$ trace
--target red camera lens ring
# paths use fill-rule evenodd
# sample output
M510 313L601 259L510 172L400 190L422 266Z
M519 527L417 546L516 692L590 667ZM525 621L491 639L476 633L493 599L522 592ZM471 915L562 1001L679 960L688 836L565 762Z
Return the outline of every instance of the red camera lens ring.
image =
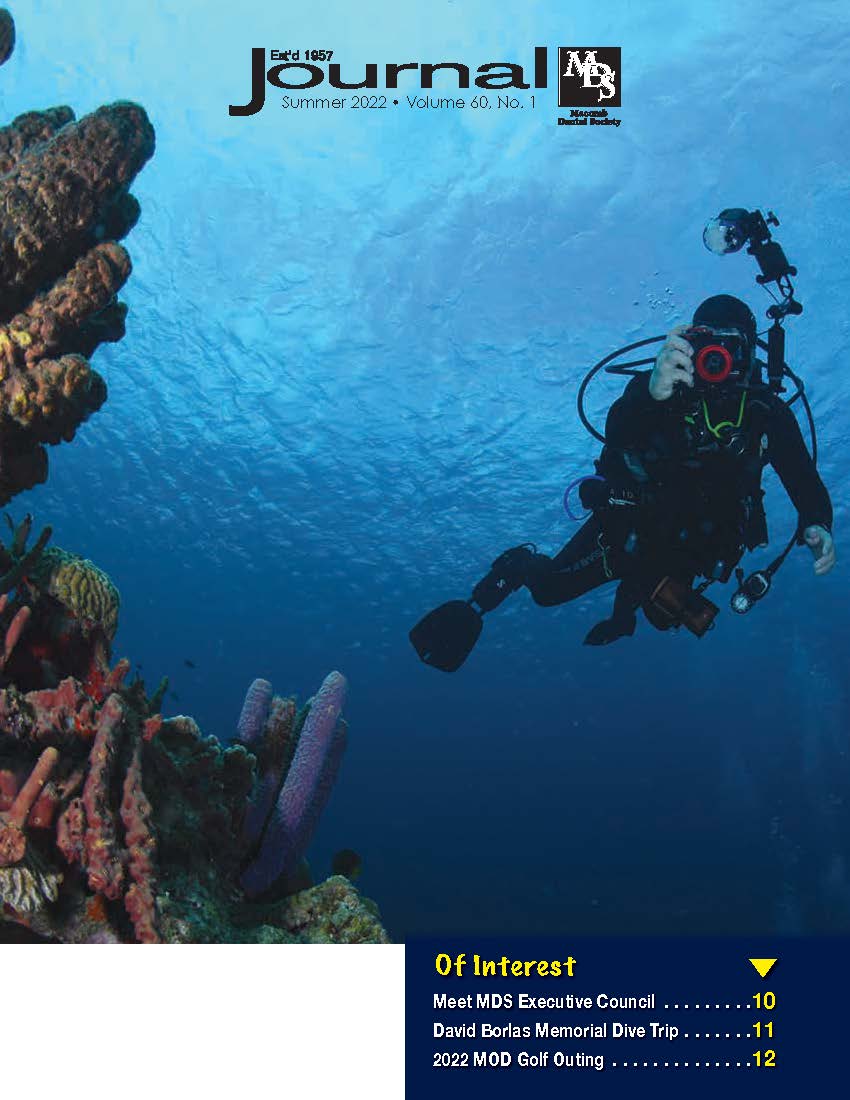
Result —
M697 374L706 382L715 384L725 381L731 373L733 368L733 361L731 353L721 345L708 345L698 352L695 365ZM724 362L720 371L711 371L706 366L706 359L712 354L718 354Z

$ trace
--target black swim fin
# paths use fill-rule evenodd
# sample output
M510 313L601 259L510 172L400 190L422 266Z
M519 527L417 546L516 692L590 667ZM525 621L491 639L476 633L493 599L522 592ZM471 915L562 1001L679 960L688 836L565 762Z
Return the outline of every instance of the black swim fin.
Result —
M480 636L483 624L481 615L467 601L455 600L444 604L427 614L409 633L409 639L423 662L443 671L452 672L458 669L464 662Z

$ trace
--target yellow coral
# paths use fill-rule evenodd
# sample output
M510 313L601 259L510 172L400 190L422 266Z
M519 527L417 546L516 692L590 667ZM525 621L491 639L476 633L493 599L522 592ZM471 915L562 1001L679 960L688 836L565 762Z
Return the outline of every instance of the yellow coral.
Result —
M20 348L28 348L32 343L32 336L24 330L9 329L9 335Z
M42 555L36 568L30 578L37 587L46 591L66 607L85 625L99 625L111 642L117 630L120 598L117 589L108 576L92 562L79 556L57 548L48 548Z

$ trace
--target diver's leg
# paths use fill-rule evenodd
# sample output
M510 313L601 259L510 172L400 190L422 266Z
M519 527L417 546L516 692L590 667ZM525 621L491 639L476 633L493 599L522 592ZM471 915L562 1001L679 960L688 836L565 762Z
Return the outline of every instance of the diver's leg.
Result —
M518 547L506 552L495 563L490 573L477 585L472 598L484 612L496 607L513 591L525 584L538 606L553 606L569 602L610 581L620 580L616 593L611 617L595 625L585 637L585 644L596 646L608 644L620 638L633 635L636 627L636 611L641 604L640 585L634 573L634 564L629 557L613 547L598 517L592 515L554 558L534 552L529 547Z
M475 586L470 599L485 613L499 606L511 593L524 586L528 588L535 602L542 606L551 606L567 602L616 577L611 563L611 551L598 519L594 516L587 520L579 531L554 558L537 552L533 544L524 544L505 551L494 561L489 572Z
M497 607L513 592L527 583L526 579L533 566L535 559L543 556L537 554L532 544L523 544L505 551L493 562L489 571L475 586L470 599L484 613L491 611Z
M506 551L496 559L490 570L475 586L469 599L450 601L433 610L415 625L409 633L410 640L423 662L444 671L454 671L462 665L480 635L484 614L498 607L510 593L522 586L531 563L537 555L529 544Z
M454 671L461 665L471 651L480 633L483 615L499 606L510 594L525 585L538 605L549 606L564 603L618 577L614 564L614 554L596 516L589 518L573 539L553 558L540 554L529 543L507 550L496 559L490 570L475 586L469 600L453 600L429 613L410 632L410 640L424 662L445 671ZM616 633L606 640L632 633L634 629L633 611L630 620L621 616Z
M535 602L542 606L554 606L574 599L601 585L618 578L612 549L597 517L592 515L583 525L574 537L552 558L536 553L527 568L525 583Z
M573 539L552 559L546 559L539 554L535 560L535 569L527 584L536 603L548 606L574 599L607 582L623 577L621 555L612 548L599 520L595 516L588 520ZM620 638L633 635L636 627L636 611L641 602L638 589L631 577L625 577L617 588L611 617L595 625L584 639L585 644L597 646L607 644Z

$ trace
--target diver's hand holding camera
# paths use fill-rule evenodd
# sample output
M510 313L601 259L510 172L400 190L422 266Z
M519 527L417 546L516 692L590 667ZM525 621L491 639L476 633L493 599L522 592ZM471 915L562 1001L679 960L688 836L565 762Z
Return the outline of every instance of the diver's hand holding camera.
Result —
M694 384L694 366L693 361L694 349L682 334L693 326L686 324L680 324L672 329L668 335L657 356L649 381L649 393L653 399L660 402L668 400L673 394L677 383L682 383L692 388Z
M684 385L703 397L713 392L719 393L732 389L743 389L748 385L753 365L753 353L746 337L736 328L702 324L681 324L670 331L658 355L649 382L649 393L656 401L666 401L678 391L685 394Z

